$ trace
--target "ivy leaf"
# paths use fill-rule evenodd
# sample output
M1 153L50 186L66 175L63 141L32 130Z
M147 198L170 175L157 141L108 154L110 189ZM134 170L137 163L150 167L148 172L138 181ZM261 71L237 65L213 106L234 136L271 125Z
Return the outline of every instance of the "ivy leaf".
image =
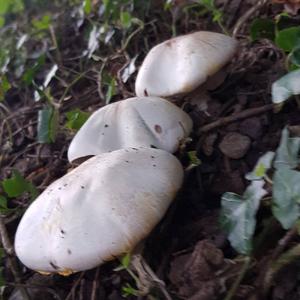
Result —
M23 193L28 192L30 193L32 197L35 197L37 194L36 188L33 185L33 184L26 180L18 171L14 170L11 178L3 180L2 183L3 188L8 197L12 198L17 197L22 195ZM5 204L5 200L2 199L2 204L6 205Z
M291 96L300 94L300 70L295 70L285 75L276 81L272 84L272 102L276 104L282 103L287 100Z
M134 288L128 283L126 283L126 285L122 287L122 296L125 297L132 296L136 296L136 297L140 295L139 290L138 290Z
M122 268L128 269L129 266L131 261L131 255L132 254L128 253L122 257L121 260L121 265L124 267Z
M32 24L35 29L40 31L49 29L49 27L51 23L51 19L50 15L46 14L48 15L44 15L40 20L34 20L33 19Z
M279 222L280 222L284 229L288 229L292 227L296 222L300 216L300 172L286 168L281 168L276 171L273 177L273 189L272 210L273 214Z
M0 196L0 208L7 208L7 201L6 197L5 197L1 195Z
M275 22L269 19L255 19L252 23L250 29L250 35L252 40L256 40L264 38L271 40L274 40L275 36Z
M296 27L291 27L284 29L280 31L276 34L275 42L277 46L287 52L291 52L295 47L300 46L300 26L294 26Z
M0 76L0 102L4 100L6 92L11 88L11 86L6 76L4 75L2 76Z
M132 17L130 13L126 11L125 12L121 12L120 15L120 20L122 27L127 29L131 27L132 23Z
M121 75L122 80L125 84L127 82L130 77L136 70L136 68L135 63L138 56L137 54L133 59L132 58L129 64L123 71Z
M75 109L66 113L67 122L66 123L66 127L73 130L79 130L89 117L90 115L89 113L81 111L80 109Z
M87 16L88 15L91 13L92 8L92 4L91 0L84 0L84 5L83 3L84 7L84 12Z
M262 156L260 157L253 170L253 171L247 174L246 174L245 178L248 180L257 180L261 179L266 175L267 171L271 168L273 159L274 159L275 153L271 151L269 151Z
M28 68L22 77L23 82L27 85L33 84L32 83L34 78L41 68L45 63L46 56L43 53L36 61L33 65L32 67Z
M91 58L93 54L99 47L100 38L101 32L101 28L98 27L94 25L91 30L89 36L88 46L86 50L85 50L83 54L86 55L87 55L88 58Z
M296 47L290 54L290 55L289 59L292 64L298 68L300 67L300 47Z
M16 209L12 209L8 208L7 204L8 202L7 198L1 195L0 196L0 214L6 214L11 212L15 210Z
M109 83L106 94L106 105L109 104L112 98L116 93L116 79L112 77Z
M297 167L299 162L298 155L300 147L300 138L298 137L293 138L289 137L289 132L287 128L288 127L285 127L282 132L280 143L280 144L276 152L276 156L274 162L274 166L276 169L283 168L293 169Z
M260 201L267 193L263 188L264 183L263 179L258 181L252 181L251 185L247 188L242 197L233 193L227 193L223 194L221 202L221 217L220 219L222 228L227 232L229 240L232 246L239 254L250 255L253 247L252 240L256 224L256 213L259 207Z
M52 143L55 141L58 127L59 115L58 110L51 106L49 106L45 108L38 111L38 142L43 143Z
M44 88L47 88L50 82L56 74L56 73L58 69L58 65L56 64L54 64L50 70L48 72L45 78L43 85Z
M191 165L196 166L197 166L201 165L201 161L198 157L197 155L197 151L190 151L186 154L188 154L188 157Z

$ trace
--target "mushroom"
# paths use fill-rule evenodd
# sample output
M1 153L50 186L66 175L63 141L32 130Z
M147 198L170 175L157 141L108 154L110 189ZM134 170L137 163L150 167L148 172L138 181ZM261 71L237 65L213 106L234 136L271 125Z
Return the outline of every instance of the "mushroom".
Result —
M181 141L185 139L190 133L192 128L192 121L188 115L178 107L166 100L155 97L136 97L114 103L101 108L92 114L92 115L77 133L72 141L68 150L68 158L70 162L81 157L103 153L129 147L153 147L165 150L169 152L175 152Z
M133 249L137 243L147 236L153 228L161 219L181 186L183 178L183 170L179 161L171 154L163 150L147 148L129 148L98 155L88 160L66 175L52 183L30 206L25 213L17 229L15 240L15 248L18 258L29 268L44 273L57 273L65 275L78 271L89 269L125 253Z
M230 37L219 33L200 31L194 33L181 36L168 40L152 48L144 60L137 76L135 90L137 96L152 96L167 97L181 94L185 94L192 91L202 84L211 76L217 73L233 56L237 48L237 41Z

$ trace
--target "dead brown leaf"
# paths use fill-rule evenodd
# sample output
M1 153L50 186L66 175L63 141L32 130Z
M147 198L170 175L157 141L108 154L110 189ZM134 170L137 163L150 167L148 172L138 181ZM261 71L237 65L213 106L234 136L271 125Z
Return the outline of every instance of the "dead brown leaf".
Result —
M287 12L292 14L294 15L298 14L297 13L300 8L300 0L272 0L273 3L279 3L284 4L284 7Z

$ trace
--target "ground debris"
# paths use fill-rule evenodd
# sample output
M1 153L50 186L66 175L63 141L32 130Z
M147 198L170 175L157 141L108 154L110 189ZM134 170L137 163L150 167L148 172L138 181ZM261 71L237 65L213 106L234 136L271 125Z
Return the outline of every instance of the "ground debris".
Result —
M230 158L234 159L238 159L242 158L246 154L249 149L251 145L251 141L249 137L240 134L236 132L232 132L225 135L220 144L219 147L223 154Z
M192 299L211 300L216 299L220 292L220 282L216 275L217 270L220 270L224 265L224 259L222 251L216 248L213 243L207 240L202 240L196 244L195 248L191 254L185 254L175 257L171 263L171 269L169 275L170 280L175 287L179 296L183 299Z

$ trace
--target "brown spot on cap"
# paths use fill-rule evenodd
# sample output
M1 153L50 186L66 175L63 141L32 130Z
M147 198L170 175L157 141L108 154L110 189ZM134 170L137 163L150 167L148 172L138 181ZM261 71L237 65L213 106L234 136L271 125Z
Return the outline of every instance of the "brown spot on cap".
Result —
M53 269L58 270L59 269L58 266L57 266L52 262L50 260L49 265L50 263L51 267L53 267Z
M161 126L156 124L154 127L154 128L157 133L161 133L162 131L162 130Z

